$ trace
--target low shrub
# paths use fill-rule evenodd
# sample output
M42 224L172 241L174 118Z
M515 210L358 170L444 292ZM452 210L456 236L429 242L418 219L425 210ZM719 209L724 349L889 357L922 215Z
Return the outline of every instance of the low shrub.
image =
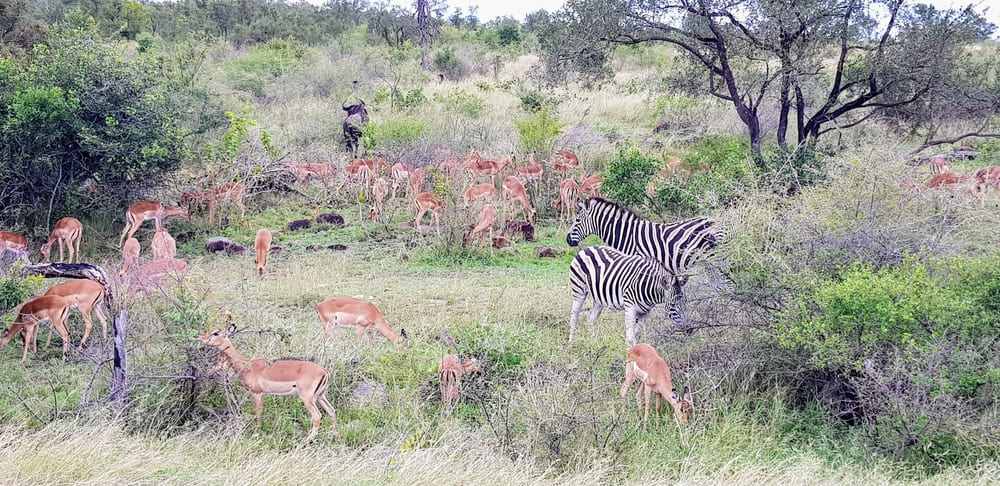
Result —
M555 116L550 114L547 109L542 109L533 115L528 117L517 120L514 123L519 134L522 146L527 152L544 153L550 153L553 149L553 143L555 139L562 131L564 124Z
M646 201L645 194L646 186L654 175L658 171L661 164L659 160L645 155L635 149L620 151L615 159L610 161L604 180L602 190L607 197L624 205L632 207L642 204Z
M462 114L474 118L478 118L483 114L486 104L484 99L460 89L455 89L443 95L435 93L433 98L450 111Z

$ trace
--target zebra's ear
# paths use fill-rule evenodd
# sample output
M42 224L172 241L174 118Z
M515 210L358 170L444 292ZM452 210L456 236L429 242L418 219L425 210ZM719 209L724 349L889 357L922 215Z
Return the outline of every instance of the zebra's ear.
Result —
M586 209L588 200L586 200L588 199L578 200L577 205L578 211L583 211Z

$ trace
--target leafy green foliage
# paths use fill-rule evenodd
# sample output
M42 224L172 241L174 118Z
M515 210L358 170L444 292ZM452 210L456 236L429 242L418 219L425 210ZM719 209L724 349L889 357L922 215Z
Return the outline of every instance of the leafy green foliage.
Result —
M514 121L517 130L520 136L521 144L525 151L539 153L547 153L552 151L552 146L556 137L562 132L564 125L556 116L552 115L545 108L531 116Z
M601 190L612 200L616 201L626 206L636 206L642 204L645 200L645 192L647 184L660 167L660 161L642 154L638 149L621 150L609 164Z
M263 97L265 88L279 77L298 68L302 63L306 55L305 46L293 40L272 39L261 45L254 47L247 57L230 62L225 67L225 71L233 87L250 93L257 97Z
M659 204L682 213L691 213L701 210L717 207L735 197L750 179L751 167L748 161L750 152L747 140L737 137L709 136L698 140L683 158L683 170L689 175L685 177L676 177L665 181L657 191L657 200Z
M434 99L440 102L450 111L460 113L473 118L477 118L481 116L485 108L486 103L484 99L460 89L455 89L444 95L434 94Z
M464 64L457 56L453 47L449 46L439 50L434 53L432 61L434 67L441 71L450 79L458 79L463 76L466 68Z

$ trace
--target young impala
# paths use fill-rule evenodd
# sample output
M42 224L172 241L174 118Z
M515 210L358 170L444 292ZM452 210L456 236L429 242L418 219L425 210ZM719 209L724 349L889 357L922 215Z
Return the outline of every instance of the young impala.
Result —
M334 326L356 327L359 343L363 342L364 338L373 328L390 341L394 343L399 351L403 351L405 331L401 330L401 335L394 332L385 319L383 315L373 303L350 297L331 297L317 304L317 313L322 324L325 335L329 337Z
M509 176L504 179L503 183L504 197L512 206L516 201L520 206L522 211L530 223L534 226L536 211L532 206L526 193L524 186L516 176Z
M317 434L323 416L318 407L317 402L330 417L332 430L336 434L336 418L335 411L326 396L330 374L321 366L311 361L294 359L281 359L270 362L260 358L254 359L247 358L235 350L229 336L236 330L231 324L227 329L201 335L197 338L204 344L219 349L217 365L208 372L212 374L229 366L234 370L243 384L250 392L254 403L255 423L259 427L261 423L264 395L298 395L312 418L312 427L304 442L311 442Z
M59 247L59 262L64 261L64 244L68 247L69 259L68 263L74 263L74 255L78 263L80 259L79 249L82 238L83 225L78 219L70 217L66 217L58 220L47 242L41 246L40 250L45 262L49 262L52 246L57 240Z
M417 208L417 212L414 224L414 229L419 229L421 221L427 212L431 212L439 233L440 233L440 212L445 206L441 198L435 194L427 192L423 192L415 196L414 201Z
M176 255L176 242L166 229L161 227L156 230L151 243L153 258L154 260L167 259L173 259Z
M69 304L71 310L76 309L81 313L85 324L85 328L80 345L85 345L93 327L91 313L95 312L102 325L102 334L105 340L108 336L108 321L102 309L105 297L105 287L99 283L88 279L71 279L53 286L46 291L44 295L64 298ZM48 346L48 339L45 345Z
M255 262L257 275L262 277L264 274L268 256L270 252L272 240L272 233L267 229L259 229L255 237L255 241L254 245L256 254L256 258Z
M374 221L377 220L381 221L385 206L385 201L389 193L389 183L383 178L379 177L375 181L372 188L372 192L369 210L370 220Z
M41 296L30 300L23 304L19 310L16 318L9 328L0 337L0 348L4 347L12 338L23 332L24 336L24 349L21 362L25 363L29 347L33 347L37 353L37 343L38 325L47 320L63 340L63 358L64 360L70 343L70 337L65 325L70 309L70 302L59 296Z
M636 378L641 382L636 396L644 392L645 397L644 422L648 422L652 393L658 394L656 410L660 410L660 397L667 400L674 410L676 419L685 424L689 423L693 409L690 391L685 387L682 393L682 397L678 399L677 392L673 387L670 369L658 352L651 345L640 343L631 347L627 356L625 374L625 380L620 392L621 399L623 406L627 394ZM638 406L642 407L641 400Z
M950 167L948 159L944 157L940 156L935 156L930 159L929 164L930 170L932 175L942 174L945 173L950 172Z
M144 222L150 220L154 220L157 229L161 228L165 219L172 216L178 216L190 221L190 219L187 208L173 207L157 201L140 201L130 206L126 213L126 224L119 242L119 246L122 246L124 240L132 237Z
M481 371L479 362L474 358L462 358L453 354L444 356L439 366L438 374L440 382L439 387L445 408L450 411L453 402L458 396L460 392L460 384L461 378L464 374Z

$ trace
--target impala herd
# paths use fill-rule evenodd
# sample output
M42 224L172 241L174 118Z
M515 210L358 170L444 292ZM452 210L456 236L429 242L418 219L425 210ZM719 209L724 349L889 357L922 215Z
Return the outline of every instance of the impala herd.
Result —
M529 194L537 195L546 169L529 153L520 167L513 155L488 160L472 149L466 158L451 157L432 169L449 181L469 184L462 197L465 208L481 203L476 224L465 234L465 244L482 236L492 249L494 229L498 216L498 188L508 215L518 212L533 226L537 212ZM245 183L236 182L206 189L198 188L181 195L182 208L155 201L140 201L128 207L119 243L122 253L121 276L137 272L148 277L186 269L187 263L176 258L176 242L164 226L166 218L178 217L190 220L189 210L207 206L211 222L219 205L234 204L245 218ZM313 425L305 441L314 439L322 419L321 408L330 418L336 432L336 413L326 396L330 373L313 361L290 359L271 361L247 358L237 352L229 338L236 331L232 325L197 337L203 343L220 351L212 373L226 367L232 368L253 397L256 423L260 424L264 395L299 395L311 417ZM69 280L51 287L44 295L30 299L21 306L14 321L0 337L0 348L22 333L24 345L21 362L25 362L30 348L37 350L38 325L46 323L63 339L63 360L71 342L66 324L70 311L79 310L86 325L80 345L86 342L92 329L91 313L96 313L102 325L102 337L107 338L107 319L102 309L105 298L105 286L91 280ZM368 202L370 219L382 219L386 198L395 198L401 190L417 207L413 226L419 230L423 217L429 212L439 230L444 201L437 193L425 191L426 170L401 162L391 165L383 155L368 159L355 159L345 166L338 190L347 182L357 183L359 200ZM636 393L646 423L654 394L658 412L661 398L671 405L679 422L688 423L693 415L692 398L687 386L679 395L674 388L669 367L653 346L639 342L628 349L621 395L622 404L635 381L640 382ZM330 337L335 327L355 327L360 345L375 331L394 344L399 352L405 351L406 331L395 332L375 304L354 297L337 296L321 301L315 308L325 336ZM558 150L551 158L551 169L559 175L558 194L550 206L559 208L559 221L574 221L581 195L599 196L602 181L599 175L584 176L578 156L569 150ZM970 174L953 174L946 158L936 157L930 160L931 177L923 186L933 189L970 185L979 193L992 188L1000 194L1000 167L991 166ZM438 370L442 400L446 411L460 395L460 379L466 374L482 371L481 364L475 359L451 354L443 357ZM58 220L40 252L48 263L54 243L59 245L59 261L64 261L64 247L68 248L68 262L79 261L83 226L76 218L67 217ZM329 164L286 164L287 169L300 184L315 180L325 181L338 175L338 168ZM255 274L264 277L272 244L272 232L262 228L255 234ZM156 222L151 242L152 260L140 265L141 244L133 235L148 220ZM0 252L11 250L29 255L28 241L21 235L0 230ZM673 173L681 170L681 161L672 156L666 167Z

